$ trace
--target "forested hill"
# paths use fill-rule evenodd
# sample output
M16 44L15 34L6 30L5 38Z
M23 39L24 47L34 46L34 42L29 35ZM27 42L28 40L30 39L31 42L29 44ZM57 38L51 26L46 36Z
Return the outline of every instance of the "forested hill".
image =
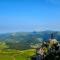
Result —
M29 46L33 45L41 43L41 42L46 40L46 41L50 39L51 33L54 33L54 38L57 38L55 39L60 40L60 32L58 31L45 31L37 32L33 31L35 32L20 32L12 33L0 34L0 41L4 41L6 43L10 46L10 48L23 49L27 49L32 48Z
M34 38L42 38L44 40L49 40L51 33L55 33L54 36L57 40L60 40L60 32L56 31L45 31L37 32L33 31L35 32L20 32L12 33L0 34L0 41L10 41L10 42L14 40L19 41L25 40L29 39L27 40Z

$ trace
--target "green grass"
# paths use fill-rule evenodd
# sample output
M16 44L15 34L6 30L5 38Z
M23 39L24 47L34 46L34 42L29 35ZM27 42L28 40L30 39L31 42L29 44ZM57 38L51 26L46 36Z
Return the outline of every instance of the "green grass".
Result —
M16 60L26 60L29 59L24 56L20 55L19 55L17 57L16 55Z
M30 50L19 51L15 51L13 50L0 52L0 60L30 60L30 57L33 55L35 55L35 50L33 49L28 49Z
M14 60L10 57L12 56L6 55L0 55L0 60Z

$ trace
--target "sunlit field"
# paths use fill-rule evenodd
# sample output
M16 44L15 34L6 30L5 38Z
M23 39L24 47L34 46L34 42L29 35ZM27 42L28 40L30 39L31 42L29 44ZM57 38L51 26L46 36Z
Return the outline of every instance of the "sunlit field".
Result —
M30 49L30 50L18 51L16 51L16 49L14 53L13 50L12 50L8 52L4 51L2 52L0 52L0 59L3 60L30 60L30 57L35 54L35 50L34 49Z

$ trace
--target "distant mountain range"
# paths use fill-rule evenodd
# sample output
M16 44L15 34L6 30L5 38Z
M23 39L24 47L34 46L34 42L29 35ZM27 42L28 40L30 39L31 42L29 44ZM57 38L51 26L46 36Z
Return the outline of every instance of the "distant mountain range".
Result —
M37 32L33 31L35 32L20 32L12 33L0 34L0 42L1 40L4 41L14 41L12 40L20 41L25 39L36 38L42 38L44 40L49 40L52 32L54 34L54 38L57 38L55 39L60 40L60 32L58 31L45 31Z
M11 45L11 48L13 48L13 47L18 49L20 46L21 49L25 49L30 48L30 45L34 45L40 43L41 41L45 41L46 39L46 41L50 39L51 35L52 32L54 34L54 38L58 40L60 40L60 32L58 31L45 31L37 32L33 31L35 32L20 32L12 33L0 34L0 41L2 41L6 42L6 43Z

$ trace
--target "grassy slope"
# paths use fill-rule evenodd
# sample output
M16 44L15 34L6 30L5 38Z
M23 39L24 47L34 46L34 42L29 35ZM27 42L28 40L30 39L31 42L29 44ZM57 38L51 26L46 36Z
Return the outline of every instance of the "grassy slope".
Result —
M1 52L0 55L0 59L3 60L30 60L30 56L34 55L35 54L35 50L33 49L28 49L30 50L18 51L12 51L12 50L9 52Z

